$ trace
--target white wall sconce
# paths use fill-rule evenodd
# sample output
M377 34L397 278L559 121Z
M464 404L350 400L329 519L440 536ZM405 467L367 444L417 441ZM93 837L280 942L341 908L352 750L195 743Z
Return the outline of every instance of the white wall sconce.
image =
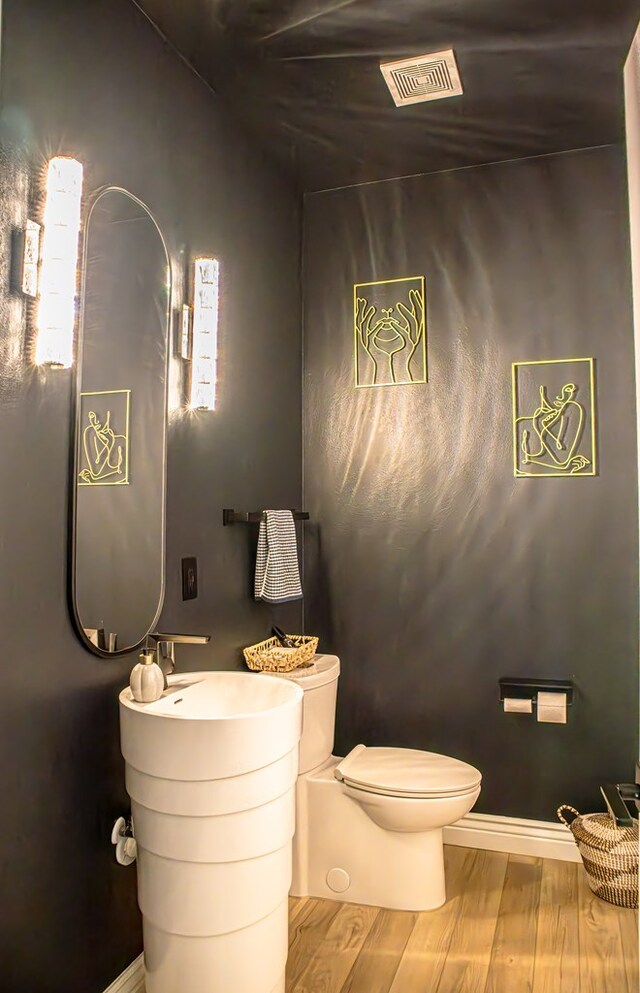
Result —
M219 262L214 258L197 258L195 262L192 353L190 408L201 410L214 410L216 401L218 313L219 307Z
M41 225L34 221L27 220L23 234L22 270L20 288L25 295L33 298L37 297L38 283L38 270L40 254Z
M50 160L47 172L40 278L40 290L37 323L36 363L65 368L72 366L76 303L77 273L83 175L83 166L78 160L66 157L57 157Z

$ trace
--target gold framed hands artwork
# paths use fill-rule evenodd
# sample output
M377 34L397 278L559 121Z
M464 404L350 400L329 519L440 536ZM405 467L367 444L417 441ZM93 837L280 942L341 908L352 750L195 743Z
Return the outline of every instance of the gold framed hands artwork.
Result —
M354 285L354 321L355 387L388 386L427 383L425 278L419 276Z

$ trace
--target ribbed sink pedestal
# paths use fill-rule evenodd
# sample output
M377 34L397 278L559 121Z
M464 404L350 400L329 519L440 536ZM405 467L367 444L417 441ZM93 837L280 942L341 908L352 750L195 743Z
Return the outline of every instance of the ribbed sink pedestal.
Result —
M121 741L138 849L138 898L143 917L146 993L283 993L287 948L287 900L291 877L291 844L294 831L295 797L303 691L287 680L230 672L175 675L161 700L149 705L135 704L128 688L120 694Z

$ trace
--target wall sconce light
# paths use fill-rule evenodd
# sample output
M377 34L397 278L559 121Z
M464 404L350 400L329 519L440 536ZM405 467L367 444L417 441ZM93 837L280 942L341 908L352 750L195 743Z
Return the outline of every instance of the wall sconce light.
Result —
M219 300L219 264L216 259L206 258L197 258L195 262L191 384L190 407L193 409L214 410L216 399L218 308Z
M31 220L27 220L23 234L23 250L22 259L21 290L25 295L36 298L38 285L38 270L40 255L40 247L41 225Z
M73 345L75 318L78 251L83 175L83 165L76 160L66 157L56 157L49 161L46 183L46 201L44 213L44 230L40 276L40 294L37 321L36 363L58 367L71 367L73 360Z
M180 315L180 335L179 356L185 360L189 360L191 356L191 338L192 308L185 303L182 307Z

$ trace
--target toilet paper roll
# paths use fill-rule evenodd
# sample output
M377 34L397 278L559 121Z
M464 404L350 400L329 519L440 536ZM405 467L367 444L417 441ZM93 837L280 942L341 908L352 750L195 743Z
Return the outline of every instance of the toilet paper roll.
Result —
M567 724L567 696L565 693L553 692L539 692L537 696L537 721L541 722Z
M503 704L504 712L509 713L532 713L533 707L533 703L531 698L504 698Z

